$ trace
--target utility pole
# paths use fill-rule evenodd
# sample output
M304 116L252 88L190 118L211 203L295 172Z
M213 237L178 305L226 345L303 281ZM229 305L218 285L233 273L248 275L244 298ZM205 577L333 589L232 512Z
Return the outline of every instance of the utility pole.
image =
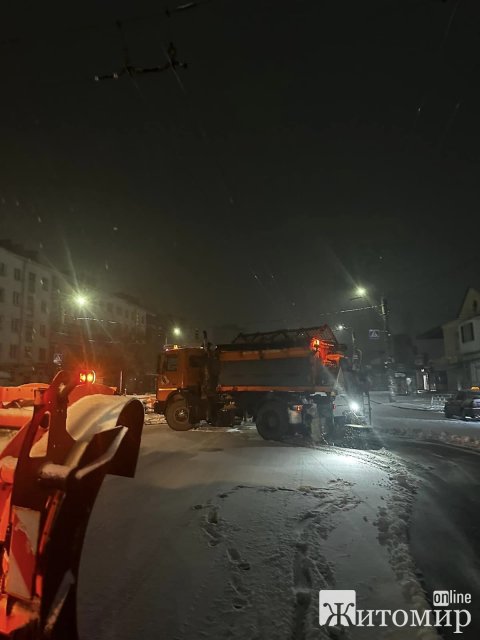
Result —
M381 311L383 322L383 327L386 344L386 360L387 378L390 402L394 402L395 391L394 384L394 380L392 368L393 360L393 350L392 337L390 331L388 302L384 296L381 297Z

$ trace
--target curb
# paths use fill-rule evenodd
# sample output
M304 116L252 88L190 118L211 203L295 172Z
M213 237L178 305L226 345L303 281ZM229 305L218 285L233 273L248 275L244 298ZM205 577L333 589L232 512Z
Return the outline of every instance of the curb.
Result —
M443 413L443 408L434 409L432 408L428 408L424 406L415 407L411 406L406 406L402 404L398 404L387 402L381 402L376 400L370 399L371 403L383 406L389 406L406 410L419 411L423 411L430 412L428 411Z
M415 407L411 406L407 406L400 404L396 404L392 403L391 406L407 410L420 411L432 412L436 412L443 413L443 408L430 408L423 406Z
M458 445L447 443L443 441L430 438L424 439L415 439L408 435L404 436L396 434L390 433L389 431L385 431L385 437L395 438L399 440L405 441L416 445L424 443L425 444L433 444L447 448L461 451L480 456L480 450L477 448L469 447L462 445Z

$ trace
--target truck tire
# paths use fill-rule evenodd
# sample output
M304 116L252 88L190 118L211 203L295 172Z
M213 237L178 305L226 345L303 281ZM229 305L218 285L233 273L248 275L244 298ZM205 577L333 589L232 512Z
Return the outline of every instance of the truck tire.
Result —
M266 440L281 440L287 433L289 424L288 421L288 415L286 406L282 403L278 401L269 401L262 405L259 409L256 416L256 427L260 436Z
M168 403L165 411L165 415L168 426L173 430L178 431L187 431L191 429L192 425L190 421L190 412L185 399L183 398L178 398Z

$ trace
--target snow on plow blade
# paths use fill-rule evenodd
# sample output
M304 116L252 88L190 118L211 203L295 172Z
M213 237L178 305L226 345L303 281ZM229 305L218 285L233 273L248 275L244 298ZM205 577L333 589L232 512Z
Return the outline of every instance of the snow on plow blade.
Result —
M90 514L106 473L134 477L144 419L144 408L140 401L112 395L85 395L68 407L69 394L78 388L67 373L59 372L49 387L36 393L32 420L19 431L0 455L0 548L2 552L0 591L0 637L15 640L74 640L78 638L76 615L77 580L82 546Z

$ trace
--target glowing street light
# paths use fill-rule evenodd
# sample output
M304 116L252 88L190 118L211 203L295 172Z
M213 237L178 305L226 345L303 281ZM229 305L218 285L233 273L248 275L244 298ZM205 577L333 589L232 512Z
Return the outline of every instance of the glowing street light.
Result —
M354 330L352 327L344 325L345 324L339 324L335 327L337 331L350 331L352 348L352 353L354 364L355 362L355 358L358 358L358 351L361 354L360 350L356 348L356 339Z
M363 297L365 296L367 292L365 288L361 286L358 286L356 290L356 295L359 297Z
M77 306L82 307L86 306L88 303L88 299L84 294L78 293L77 295L76 293L74 300L77 305Z
M173 330L173 334L178 337L179 336L182 334L181 329L178 327L174 327Z

